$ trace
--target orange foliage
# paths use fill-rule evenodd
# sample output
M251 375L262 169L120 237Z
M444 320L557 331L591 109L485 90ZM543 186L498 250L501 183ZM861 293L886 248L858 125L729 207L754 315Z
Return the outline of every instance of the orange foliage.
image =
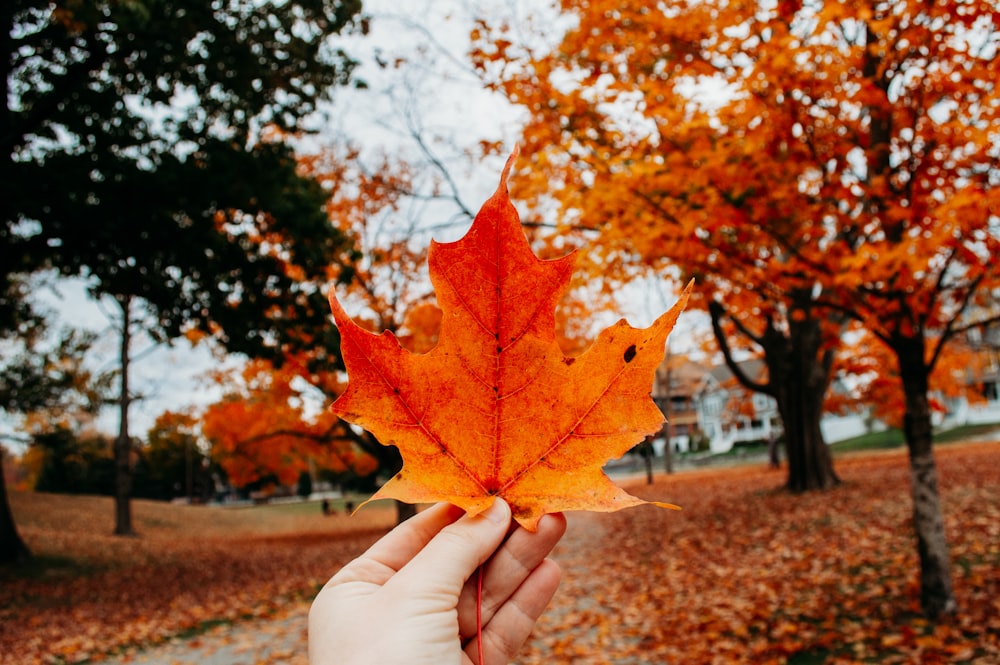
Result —
M297 157L302 172L318 181L329 194L327 210L331 223L351 239L356 255L334 267L331 277L340 280L348 301L357 306L360 315L373 329L398 331L404 323L403 315L409 308L431 300L423 268L427 250L410 239L413 231L401 217L401 204L414 189L413 175L408 164L384 157L369 171L362 168L359 151L355 146L342 149L330 148ZM346 274L342 266L351 266Z
M579 509L607 511L644 503L619 489L600 470L605 461L619 457L662 425L662 415L648 396L654 373L662 358L666 339L687 297L645 330L634 329L623 321L604 331L592 347L575 359L565 358L556 342L554 308L569 282L574 257L541 262L531 251L507 192L506 178L515 156L510 156L497 192L485 203L466 236L453 243L433 244L427 261L443 312L439 344L425 355L403 352L393 334L373 335L350 320L333 293L330 301L342 340L341 350L350 378L348 387L331 408L336 414L371 431L380 441L397 445L404 459L403 469L373 496L410 502L447 501L476 514L489 506L496 495L507 499L518 522L532 530L545 512Z
M486 79L530 114L521 139L532 164L514 194L545 210L556 209L566 233L600 229L601 243L590 253L594 274L625 281L631 265L659 268L676 264L698 279L694 305L715 298L757 335L772 322L779 331L807 310L795 307L794 295L822 312L856 318L885 338L924 335L942 342L973 306L991 302L1000 274L1000 240L994 227L1000 210L995 130L1000 120L995 2L950 0L932 4L908 0L860 5L852 2L795 3L683 2L659 4L638 0L560 1L569 28L550 52L533 52L520 24L483 21L475 30L473 60ZM827 342L836 344L841 320L825 321Z
M309 469L309 459L320 468L339 471L351 470L362 477L376 470L375 460L356 447L333 415L324 411L312 417L304 411L302 398L292 384L299 375L293 363L288 363L280 370L265 361L257 360L247 364L242 373L242 385L219 402L207 408L202 419L202 431L212 444L212 455L225 470L234 486L242 486L272 472L284 484L293 484L301 472Z

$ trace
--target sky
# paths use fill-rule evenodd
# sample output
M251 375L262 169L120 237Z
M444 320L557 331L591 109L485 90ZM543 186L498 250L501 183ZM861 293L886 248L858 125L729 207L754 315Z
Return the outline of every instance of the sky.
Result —
M361 63L355 75L368 84L365 90L342 89L335 91L333 101L314 123L322 142L350 141L362 147L360 162L373 163L381 154L398 155L427 168L427 183L433 174L428 155L448 169L455 183L455 195L466 209L474 211L495 191L505 154L475 161L470 158L481 140L500 141L509 153L515 146L523 113L497 94L483 90L466 57L473 17L485 11L493 20L508 20L534 31L540 23L529 21L529 13L540 11L547 4L525 0L366 0L364 12L371 16L370 34L339 39L338 44ZM156 345L140 336L133 345L133 387L143 398L135 402L130 413L132 436L143 436L163 410L204 407L220 398L223 389L205 379L206 372L220 366L220 359L205 345L193 348L184 338L169 345ZM82 279L48 281L34 293L41 306L55 313L58 321L98 332L100 338L87 363L94 370L114 369L117 357L116 305L91 299ZM416 204L406 212L434 231L416 235L415 242L452 241L464 233L471 221L459 214L454 202ZM659 283L650 280L624 295L622 314L634 325L646 325L674 302ZM110 434L118 430L117 414L110 409L97 421L100 429ZM16 428L16 423L0 421L0 435ZM562 27L543 23L554 41Z

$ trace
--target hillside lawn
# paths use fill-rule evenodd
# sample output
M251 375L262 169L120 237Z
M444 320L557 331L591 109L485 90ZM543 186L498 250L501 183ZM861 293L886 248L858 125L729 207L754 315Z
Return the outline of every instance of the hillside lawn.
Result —
M630 492L682 505L680 513L648 507L608 514L570 514L570 532L554 553L564 568L564 584L518 663L744 662L749 663L1000 663L1000 442L941 445L937 452L960 613L934 625L918 615L916 554L909 517L909 482L905 452L897 449L850 453L835 462L844 484L828 492L792 496L780 489L785 474L760 464L659 475L652 486L628 480ZM338 567L360 553L391 526L395 512L389 502L368 506L354 515L322 516L318 502L227 508L133 501L137 538L112 537L113 510L110 498L13 492L10 498L17 523L36 560L26 567L0 569L0 665L99 662L101 656L197 633L216 625L275 615L290 605L305 604Z

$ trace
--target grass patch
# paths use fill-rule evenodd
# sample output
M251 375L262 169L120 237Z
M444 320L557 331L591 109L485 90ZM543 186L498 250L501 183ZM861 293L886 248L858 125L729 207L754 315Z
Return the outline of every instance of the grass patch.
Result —
M901 430L893 428L882 431L869 433L829 445L831 450L834 454L838 453L895 448L904 445L904 437Z
M892 428L882 431L874 432L831 444L830 449L835 454L871 450L891 449L901 447L905 445L904 433L898 429ZM959 442L981 437L1000 430L1000 424L992 424L966 425L935 432L933 438L935 444L943 444Z
M934 443L948 443L959 442L988 435L992 433L1000 431L1000 423L993 423L989 424L966 425L939 432L934 432Z

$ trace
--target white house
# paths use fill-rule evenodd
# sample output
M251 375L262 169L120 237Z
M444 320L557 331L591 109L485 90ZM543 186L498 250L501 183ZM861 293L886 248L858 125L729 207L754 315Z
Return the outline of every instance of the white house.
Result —
M730 450L737 442L764 441L781 435L781 423L776 402L773 398L762 393L749 391L739 383L727 366L723 364L710 369L703 377L695 394L695 401L699 426L709 443L709 449L713 452L724 452ZM761 379L766 369L762 360L750 360L740 363L741 369L753 380Z
M674 425L671 434L675 451L696 450L698 442L707 442L707 449L715 453L728 451L739 442L764 441L782 435L782 425L776 401L768 395L747 390L724 364L712 367L690 362L682 363L670 372L672 390L667 390L667 359L658 370L653 392L654 399ZM825 442L832 443L854 437L884 426L871 420L866 410L845 415L825 414L820 422ZM742 370L753 380L763 380L766 367L761 359L740 362ZM664 407L668 395L671 407L669 415Z
M964 397L942 400L947 410L943 415L941 425L946 427L951 426L1000 423L1000 326L992 326L985 333L976 329L968 330L966 342L978 351L978 362L975 369L970 369L966 380L968 384L978 395L978 399L971 401Z
M651 396L669 420L660 437L653 441L656 454L662 454L668 432L673 449L678 452L705 449L715 453L726 452L739 442L763 441L782 435L782 425L776 402L771 396L747 390L741 385L725 364L711 367L669 355L657 370ZM949 410L934 425L951 427L968 424L1000 423L1000 360L969 381L985 397L985 401L970 402L963 398L943 401ZM829 444L887 428L885 424L874 419L867 408L846 414L824 413L820 425L825 442ZM766 368L762 360L754 359L740 363L742 369L752 380L764 380ZM834 389L848 390L843 386L835 385Z

